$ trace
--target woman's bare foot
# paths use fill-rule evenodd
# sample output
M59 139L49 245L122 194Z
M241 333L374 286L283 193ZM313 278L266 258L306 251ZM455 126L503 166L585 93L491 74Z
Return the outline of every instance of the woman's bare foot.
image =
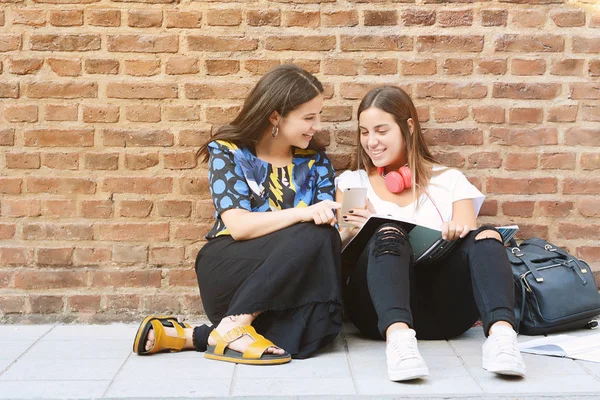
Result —
M215 329L219 335L223 336L232 329L238 326L250 324L254 318L253 316L236 316L234 319L227 317L223 319ZM228 347L233 350L243 353L253 341L253 339L247 336L242 336L242 337L232 342ZM269 347L266 351L266 353L280 355L286 354L284 350L278 347ZM212 346L216 345L216 340L209 336L208 344Z
M186 336L186 343L182 350L189 349L194 349L193 340L193 328L184 328ZM148 333L145 348L146 351L150 351L154 347L155 341L155 336L154 329L151 329ZM177 330L172 327L164 327L165 333L167 336L174 337L178 337Z

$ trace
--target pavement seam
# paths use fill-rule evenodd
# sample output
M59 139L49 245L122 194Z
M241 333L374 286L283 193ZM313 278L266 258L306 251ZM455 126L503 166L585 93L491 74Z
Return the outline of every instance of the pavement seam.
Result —
M236 375L237 373L238 366L237 362L234 366L231 378L230 385L228 393L228 397L233 397L233 393L235 382Z
M39 337L23 352L5 368L1 371L0 372L0 377L17 362L25 355L41 340L46 336L52 331L54 330L57 325L58 324L54 324L51 328Z
M452 350L455 355L459 360L468 373L482 391L484 393L486 393L485 389L477 378L471 371L462 357L455 348L450 340L446 340L446 341Z
M340 333L340 336L343 341L345 354L346 354L346 360L348 364L349 372L350 370L351 379L356 395L360 395L359 394L358 386L355 380L354 370L353 370L349 348L348 343L346 339L346 332L342 329Z
M574 360L580 367L595 379L595 380L600 381L600 375L596 375L593 371L587 368L585 362L582 362L578 360Z
M102 395L101 398L105 398L109 390L116 378L122 370L124 366L131 356L132 356L133 352L130 352L121 365L117 371L112 378L110 382L105 390Z

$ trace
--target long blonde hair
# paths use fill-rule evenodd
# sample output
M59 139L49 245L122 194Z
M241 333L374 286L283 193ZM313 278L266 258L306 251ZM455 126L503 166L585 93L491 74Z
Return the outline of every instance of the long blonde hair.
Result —
M421 188L427 187L432 173L432 166L439 164L429 150L423 136L415 107L409 95L400 88L393 86L383 86L374 89L367 93L360 103L357 115L359 119L362 112L369 108L374 107L392 115L395 121L399 126L403 139L406 144L408 166L412 172L412 187L414 192L418 184ZM355 169L365 169L369 174L375 168L370 158L360 144L360 129L357 129L357 154L355 164ZM407 121L410 117L414 124L412 134Z

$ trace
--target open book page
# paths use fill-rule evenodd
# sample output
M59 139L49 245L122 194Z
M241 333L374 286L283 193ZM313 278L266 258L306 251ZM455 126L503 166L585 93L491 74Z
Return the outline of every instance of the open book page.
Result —
M442 239L441 231L439 230L415 224L414 222L388 215L381 215L375 214L370 216L366 223L354 237L346 244L342 250L344 259L357 260L367 243L379 227L386 223L392 222L399 223L408 232L411 245L413 252L413 259L416 264L435 261L440 259L446 255L460 239L449 241ZM519 229L517 225L499 227L498 229L502 236L505 244L509 242Z
M550 336L525 342L518 345L521 352L544 355L572 358L600 363L600 333L596 333L592 335L580 336L567 335L563 334Z

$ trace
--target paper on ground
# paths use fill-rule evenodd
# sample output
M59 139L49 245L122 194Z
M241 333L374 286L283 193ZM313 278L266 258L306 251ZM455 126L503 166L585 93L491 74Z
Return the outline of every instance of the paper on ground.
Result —
M519 343L519 348L522 352L526 353L556 356L595 362L600 362L600 333L596 333L592 335L582 336L575 336L562 334L560 335L550 336L521 343Z

